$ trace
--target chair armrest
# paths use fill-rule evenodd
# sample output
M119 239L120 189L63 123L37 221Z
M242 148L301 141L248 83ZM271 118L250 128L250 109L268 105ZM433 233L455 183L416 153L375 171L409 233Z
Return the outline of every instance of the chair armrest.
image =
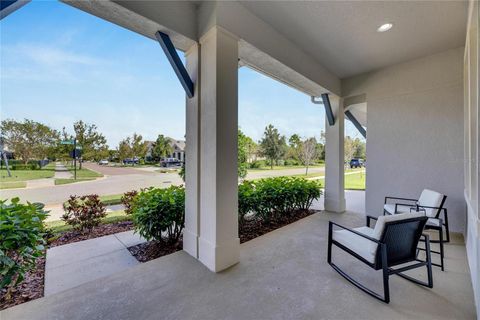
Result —
M382 243L378 240L374 238L368 236L352 229L348 228L338 224L331 221L329 221L329 225L331 226L335 226L353 233L369 240L378 244L380 244Z
M393 200L399 200L408 201L417 202L418 200L419 199L414 199L398 197L387 196L386 195L384 204L386 204L388 199Z
M378 217L375 217L368 215L366 217L366 226L370 227L370 220L374 220L377 221L378 219Z
M419 205L417 203L416 208L412 208L411 207L410 212L412 212L412 209L416 209L416 212L418 212L422 211L426 213L426 210L424 209L434 209L439 210L435 216L435 218L439 219L441 213L443 212L445 219L445 217L447 213L447 209L444 207L433 207L421 205Z

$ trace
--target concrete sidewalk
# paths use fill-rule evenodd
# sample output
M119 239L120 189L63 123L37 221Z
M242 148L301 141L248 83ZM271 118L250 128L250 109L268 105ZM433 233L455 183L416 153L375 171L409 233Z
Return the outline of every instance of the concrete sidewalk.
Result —
M139 264L126 248L145 242L146 240L131 231L124 232L56 247L47 250L45 273L45 283L44 294L47 296L75 287L88 282L114 274Z

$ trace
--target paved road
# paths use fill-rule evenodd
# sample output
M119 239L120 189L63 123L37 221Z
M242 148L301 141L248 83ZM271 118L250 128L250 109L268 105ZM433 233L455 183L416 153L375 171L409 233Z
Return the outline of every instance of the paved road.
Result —
M132 168L100 166L94 163L84 163L85 167L101 172L106 177L92 181L88 181L71 184L33 188L9 190L0 190L0 199L7 199L18 196L22 201L41 202L50 205L60 204L67 200L70 195L79 195L92 194L105 195L118 194L133 190L152 186L159 187L167 187L171 185L179 185L184 183L176 172L168 173L160 173ZM301 174L305 172L304 169L264 170L255 171L248 174L247 178L254 179L277 176ZM324 168L311 168L308 172L324 172Z
M151 174L155 172L143 171L145 170L139 170L138 168L130 167L124 167L102 166L95 163L88 162L84 162L86 163L82 163L83 167L96 171L108 176L119 175L141 174Z
M101 195L118 194L135 189L145 188L150 186L163 187L167 187L173 184L182 184L183 182L177 173L163 173L145 174L143 171L138 173L125 175L113 175L93 181L89 181L63 185L30 189L0 190L0 199L11 198L16 196L20 197L22 201L41 202L47 204L57 204L62 203L67 200L70 195L81 195L94 193Z

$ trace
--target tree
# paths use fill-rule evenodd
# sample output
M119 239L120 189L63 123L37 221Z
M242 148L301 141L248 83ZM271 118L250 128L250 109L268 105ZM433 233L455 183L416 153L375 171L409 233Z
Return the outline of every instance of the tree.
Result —
M77 139L77 145L82 146L82 159L91 160L95 160L97 161L102 159L108 157L108 147L105 136L99 132L97 126L94 124L89 124L84 122L81 120L74 123L75 138Z
M237 164L238 172L238 176L242 179L246 177L247 173L248 162L249 156L249 150L251 143L254 143L252 139L244 134L243 133L239 128L238 131L238 160Z
M133 157L140 158L144 158L146 155L148 148L148 144L145 140L144 142L142 136L137 134L138 133L134 133L131 140L131 148Z
M285 153L286 145L285 137L280 135L277 129L270 124L265 129L264 136L261 141L260 144L262 150L262 154L270 161L271 169L273 169L273 164L279 160Z
M300 159L305 166L306 170L305 174L307 175L309 166L312 164L315 157L317 153L317 143L316 139L314 137L304 140L306 141L301 142L301 146L299 156Z
M351 137L347 136L344 141L344 149L345 163L348 163L353 157L355 152L355 148L354 141Z
M41 123L26 119L22 122L11 119L6 119L1 122L0 129L0 133L2 140L6 142L11 150L26 164L30 159L43 159L47 157L52 149L57 143L60 135L58 131L51 128Z
M130 137L127 137L127 138L121 141L120 142L118 147L117 150L120 162L127 158L133 157L132 156L132 151L131 146Z
M344 147L345 161L348 162L353 158L360 158L365 159L366 154L365 149L365 142L359 139L360 138L352 139L351 137L347 136L346 138L345 136Z
M301 149L302 143L300 136L297 134L293 134L289 139L289 157L293 159L298 161L300 156Z
M152 151L152 156L155 161L159 161L163 158L167 157L168 155L173 153L173 148L171 144L169 139L163 135L159 134L154 144Z

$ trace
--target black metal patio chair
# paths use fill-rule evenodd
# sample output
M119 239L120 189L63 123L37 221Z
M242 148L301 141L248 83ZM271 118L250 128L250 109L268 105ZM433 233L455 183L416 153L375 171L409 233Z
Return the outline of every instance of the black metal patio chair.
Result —
M367 216L367 227L348 228L331 221L329 222L328 245L327 261L337 272L354 285L368 294L386 303L390 302L389 279L390 275L396 275L420 285L432 288L433 284L432 268L429 236L422 233L428 218L422 213L408 213L395 215L375 217ZM366 287L346 273L332 262L332 248L333 244L375 270L383 270L383 296ZM424 282L404 274L403 272L420 267L426 267L428 281ZM426 259L424 261L417 258L417 247L421 237L425 240ZM370 220L378 220L374 228L370 228ZM396 268L391 267L407 264ZM340 230L334 230L335 226Z
M444 270L444 243L450 242L449 226L447 210L444 206L447 196L432 190L424 189L419 199L414 199L386 196L384 204L384 214L394 214L410 212L423 212L428 218L427 222L425 226L425 230L433 230L437 231L439 240L430 240L431 243L439 243L440 251L431 250L431 253L440 255L440 264L434 263L431 264L440 267L443 272ZM446 237L442 236L445 228ZM419 250L423 250L423 248L419 248Z

